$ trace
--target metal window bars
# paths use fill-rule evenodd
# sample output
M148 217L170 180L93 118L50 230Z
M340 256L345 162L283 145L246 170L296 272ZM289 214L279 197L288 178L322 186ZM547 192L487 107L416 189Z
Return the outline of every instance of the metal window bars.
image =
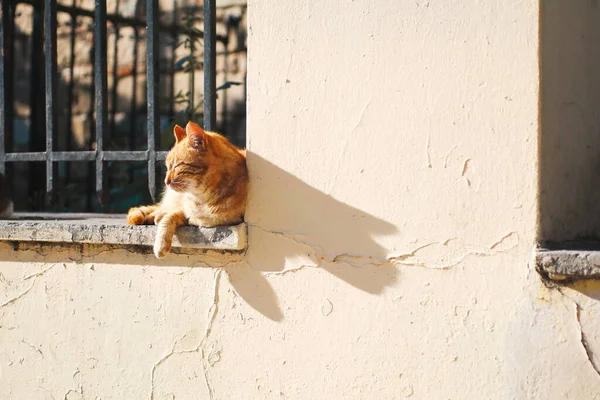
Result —
M94 11L84 9L60 4L55 0L43 0L43 46L44 52L43 63L45 82L45 151L21 152L6 152L6 140L12 138L14 112L13 107L14 85L12 77L13 59L14 11L17 3L28 3L28 1L1 0L0 17L0 172L5 173L6 163L23 162L46 162L46 193L49 203L53 203L55 191L56 162L95 162L95 188L98 199L104 209L107 199L107 161L146 161L148 170L148 188L152 199L157 200L157 161L164 161L167 151L157 151L159 132L158 84L160 79L159 60L159 30L176 33L175 23L170 27L160 26L158 19L158 0L146 0L146 21L115 15L107 16L106 0L95 0ZM94 54L93 65L95 124L95 151L56 151L57 123L57 11L69 13L73 21L79 16L94 18ZM104 134L108 128L107 47L107 21L133 27L137 38L139 28L146 26L147 120L147 151L105 151ZM216 0L204 0L204 30L203 34L204 50L204 126L206 130L215 130L216 124L216 42L218 38L216 34ZM37 68L35 63L32 56L32 69ZM34 21L34 41L37 22ZM133 57L137 59L137 44ZM135 104L135 89L131 103ZM75 41L71 37L71 50ZM37 78L32 70L32 80ZM73 96L71 88L67 96ZM68 123L69 135L72 128Z

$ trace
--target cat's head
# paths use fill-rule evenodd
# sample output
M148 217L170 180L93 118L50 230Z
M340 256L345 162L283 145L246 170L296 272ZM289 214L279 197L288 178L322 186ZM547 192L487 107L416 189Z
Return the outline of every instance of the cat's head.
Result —
M166 157L166 161L167 173L165 179L165 185L171 189L178 192L193 192L199 188L202 183L202 179L207 172L210 166L213 153L210 148L212 144L210 135L199 126L193 122L189 122L185 129L177 125L174 128L175 144Z

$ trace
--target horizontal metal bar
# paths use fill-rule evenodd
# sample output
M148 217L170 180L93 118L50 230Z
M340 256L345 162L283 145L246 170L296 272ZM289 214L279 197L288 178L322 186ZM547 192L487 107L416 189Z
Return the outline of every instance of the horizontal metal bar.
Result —
M126 151L128 152L120 151L105 151L102 156L103 160L108 161L147 161L148 157L148 151Z
M100 156L103 161L149 161L149 151L105 151ZM52 162L61 161L69 161L73 162L84 161L94 161L99 157L98 152L92 151L68 151L66 152L54 152L50 153L50 158ZM47 160L47 152L21 152L17 153L6 153L6 162L41 162ZM156 160L165 160L168 151L160 151L156 153Z
M34 153L30 152L25 152L21 153L6 153L6 162L18 162L39 161L46 161L46 152L38 152Z
M67 152L52 152L50 155L50 159L53 161L91 161L95 160L96 156L96 152L92 151L71 151Z
M73 152L54 152L50 153L50 161L94 161L96 158L96 153L92 151ZM41 161L47 161L47 152L22 152L20 153L6 153L6 162L18 162Z
M150 159L150 155L148 151L105 151L102 156L103 160L108 161L147 161ZM166 157L167 151L162 151L160 152L156 152L156 158L159 160L164 160Z

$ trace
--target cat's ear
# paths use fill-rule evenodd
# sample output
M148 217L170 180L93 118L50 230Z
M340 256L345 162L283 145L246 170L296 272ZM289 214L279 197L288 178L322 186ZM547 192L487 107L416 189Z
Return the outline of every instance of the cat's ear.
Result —
M178 125L175 125L174 128L174 134L176 142L177 143L178 143L186 137L186 132L183 128Z
M207 140L208 136L204 130L200 126L195 123L190 121L186 126L186 131L191 148L192 147L199 150L202 150L206 148Z

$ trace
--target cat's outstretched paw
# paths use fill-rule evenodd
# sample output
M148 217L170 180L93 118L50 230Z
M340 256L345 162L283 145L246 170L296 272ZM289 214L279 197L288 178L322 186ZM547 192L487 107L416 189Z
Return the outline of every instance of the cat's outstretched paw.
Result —
M158 227L156 237L153 248L153 251L156 257L160 259L165 257L170 251L172 246L172 240L167 233L167 228L161 223Z
M165 257L170 251L171 247L171 246L170 242L169 244L162 242L156 241L153 247L153 251L156 257L160 259Z

